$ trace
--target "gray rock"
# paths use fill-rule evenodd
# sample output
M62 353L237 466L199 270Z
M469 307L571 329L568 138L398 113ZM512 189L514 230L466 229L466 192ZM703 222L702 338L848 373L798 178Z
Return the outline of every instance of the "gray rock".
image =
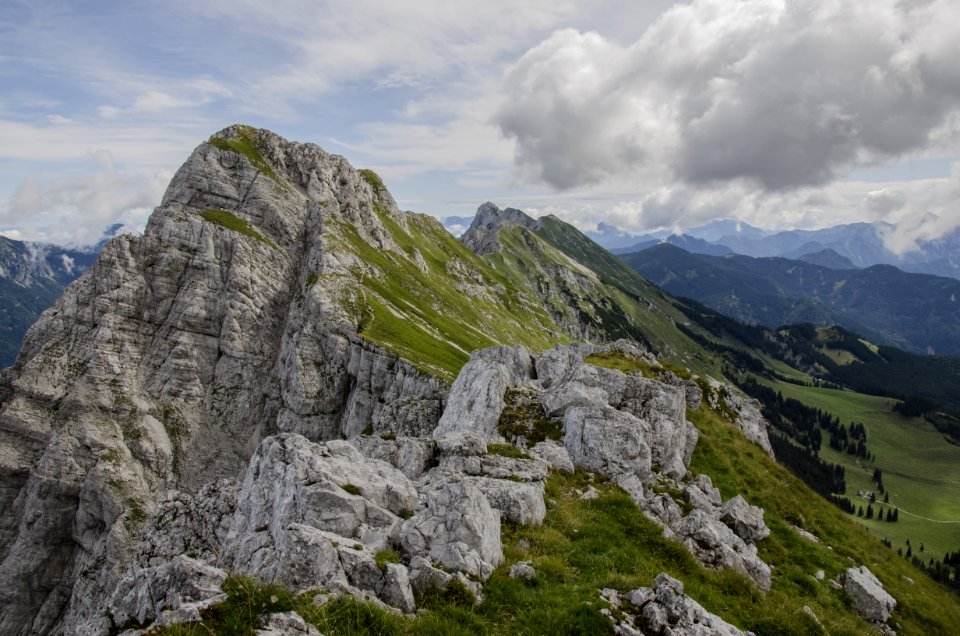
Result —
M466 457L482 455L486 453L487 446L485 437L481 433L470 431L458 431L444 434L436 440L436 445L438 453L442 456L451 456Z
M374 549L385 549L390 534L401 524L400 514L407 514L418 506L418 493L403 474L385 462L366 458L349 443L341 441L314 443L296 434L282 434L264 440L253 457L238 498L237 509L230 527L224 559L233 571L249 574L264 580L280 582L292 590L352 588L375 595L386 603L408 612L415 609L404 566L388 567L383 571L376 565Z
M261 617L262 627L255 632L256 636L322 636L317 628L309 624L296 612L291 611L289 612L277 613L265 615Z
M430 438L400 437L392 439L384 439L379 435L354 437L350 440L366 457L381 460L391 464L411 480L416 479L429 470L433 463L436 452L436 443Z
M621 410L630 413L647 423L649 427L648 442L652 452L652 462L660 466L664 474L676 478L682 477L685 473L698 437L697 429L685 419L686 400L683 389L643 377L638 374L632 374L627 377L620 400L611 404Z
M722 505L722 498L718 489L713 486L712 481L709 476L699 473L692 483L687 484L684 488L684 494L693 507L701 510L710 511Z
M722 385L724 392L723 400L726 406L735 416L734 422L747 439L758 445L769 455L773 458L773 452L767 432L768 423L761 413L760 404L757 400L743 397L735 392L733 388L728 385ZM721 399L715 396L714 400Z
M499 511L502 519L520 525L538 525L543 522L546 514L546 508L544 502L544 486L542 482L536 482L532 483L484 477L465 477L464 481L472 483L484 493L491 507Z
M498 479L512 479L527 482L542 481L548 476L548 463L538 459L532 459L514 458L490 454L481 457L480 462L481 474Z
M767 538L771 532L764 522L764 509L749 504L742 496L737 495L723 504L719 512L719 519L733 530L735 534L747 542L755 542Z
M536 572L529 561L522 561L514 564L510 567L509 574L510 578L516 578L528 582L534 581L536 577Z
M839 575L838 580L851 599L855 610L867 620L877 623L886 623L897 604L896 600L888 593L884 589L881 583L866 566L850 568Z
M227 599L220 586L228 575L224 571L185 556L178 556L160 565L143 568L135 567L127 571L121 578L109 602L108 611L115 626L120 627L133 622L144 627L161 618L163 623L200 621L200 610Z
M608 406L598 407L586 407L578 406L567 409L564 419L565 438L563 442L575 465L608 477L614 477L624 474L634 474L644 478L651 474L651 451L645 440L649 437L649 428L646 423L629 414Z
M505 404L504 398L507 388L527 383L533 377L533 360L529 351L520 346L514 347L501 346L475 351L471 354L471 358L461 370L450 391L446 407L433 434L438 438L453 432L471 432L478 433L489 439L497 437L497 425Z
M212 563L216 562L224 550L230 525L235 511L236 498L241 484L232 480L219 480L203 487L194 495L180 491L169 491L159 503L140 542L135 549L135 562L142 567L161 564L179 555L188 555L201 561Z
M232 127L218 134L219 143L201 143L174 177L141 238L117 237L106 244L93 265L31 329L15 364L0 377L0 423L6 434L0 441L0 581L30 581L30 585L0 585L0 633L103 631L102 608L125 570L159 500L172 488L188 494L219 478L237 478L262 437L275 430L300 432L314 441L352 435L367 427L408 435L432 431L437 425L447 390L443 383L356 336L358 319L350 305L360 261L340 232L347 226L367 245L402 259L417 260L394 244L380 217L386 214L402 225L408 222L385 191L375 196L362 175L340 158L309 144L290 143L269 132ZM219 147L242 134L250 134L273 170L263 172L245 156ZM203 219L202 211L226 210L255 229L265 241Z
M608 405L615 406L621 402L624 388L628 380L626 375L619 371L590 365L582 362L573 363L562 380L552 382L543 395L543 404L546 414L553 417L563 417L568 410L575 407L600 406Z
M762 590L769 590L771 583L770 568L757 555L756 546L746 543L729 528L716 518L701 510L695 510L670 527L695 555L707 565L735 569L747 575Z
M446 568L486 579L503 558L500 534L500 515L490 505L486 497L478 487L469 482L455 483L441 483L426 493L424 508L414 516L404 522L398 533L398 542L408 555L426 557Z
M603 596L618 612L616 619L611 613L611 620L619 634L647 634L657 636L679 635L690 636L747 636L753 633L743 631L706 610L697 602L685 594L683 584L665 573L660 573L654 581L653 588L638 588L622 596L611 590L604 590Z
M574 344L558 346L547 350L536 357L535 366L537 377L543 388L548 389L558 382L568 379L573 370L583 364L583 359L587 356L598 351L601 348L593 344Z
M547 463L551 469L568 474L573 474L575 469L573 462L570 457L569 453L561 443L551 439L547 439L538 443L528 450L529 454Z

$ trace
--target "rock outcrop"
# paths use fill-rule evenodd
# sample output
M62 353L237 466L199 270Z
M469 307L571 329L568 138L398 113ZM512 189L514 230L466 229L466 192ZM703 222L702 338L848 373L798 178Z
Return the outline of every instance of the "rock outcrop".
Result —
M172 488L190 492L217 478L238 478L262 437L278 431L296 432L316 441L356 434L366 429L421 436L436 428L447 389L442 382L357 336L358 319L350 285L364 266L342 232L377 250L394 251L400 259L412 258L394 244L381 219L392 215L401 226L408 222L387 193L376 189L341 157L329 155L315 145L290 143L271 133L238 126L226 129L198 147L175 176L141 238L118 236L105 245L98 260L29 331L18 359L0 380L0 580L23 582L15 586L0 586L0 633L70 631L100 615L104 600L127 567L126 555L141 534L161 495Z
M854 608L861 616L875 625L884 632L893 632L886 624L897 604L896 600L884 589L882 584L870 570L864 566L849 568L838 576L838 581L850 598Z
M611 607L604 611L614 626L614 633L626 636L666 636L670 635L699 636L749 636L754 632L745 632L704 609L701 605L685 594L683 583L662 572L656 577L652 588L638 588L623 595L612 589L601 590L601 596Z

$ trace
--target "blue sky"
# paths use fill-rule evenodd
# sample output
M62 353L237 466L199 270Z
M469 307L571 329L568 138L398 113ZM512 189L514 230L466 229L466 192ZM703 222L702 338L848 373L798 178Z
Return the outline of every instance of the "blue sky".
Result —
M561 217L587 230L604 221L629 231L690 227L716 218L735 217L766 228L815 227L857 220L885 220L900 224L892 246L907 250L917 240L934 238L960 224L960 108L960 8L955 1L695 0L687 3L591 1L449 3L437 0L340 2L231 0L147 2L62 2L6 0L0 10L0 230L9 237L90 244L112 222L141 228L172 174L197 144L229 123L243 122L272 129L289 139L312 142L382 174L401 207L443 216L469 215L485 200Z

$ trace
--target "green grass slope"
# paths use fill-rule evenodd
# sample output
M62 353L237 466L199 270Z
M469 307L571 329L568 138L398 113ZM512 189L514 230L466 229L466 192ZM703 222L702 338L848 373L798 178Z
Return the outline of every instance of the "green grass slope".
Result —
M538 351L568 340L535 295L527 294L502 273L491 267L448 233L437 220L425 215L407 214L406 229L390 215L383 205L374 205L375 212L393 240L405 253L401 254L376 249L364 241L353 226L343 222L336 231L351 252L378 271L373 277L360 270L354 272L353 288L359 293L357 307L359 335L381 345L425 371L452 382L472 350L502 344L523 344Z
M846 468L847 495L856 506L867 507L867 500L854 497L857 490L877 490L871 476L876 466L882 470L884 484L890 496L890 504L901 508L897 523L856 518L856 522L866 526L877 536L890 540L894 547L905 549L906 539L910 540L914 553L926 560L932 557L940 561L945 553L960 550L960 451L960 447L946 443L940 433L925 419L918 417L908 418L892 411L894 400L847 391L800 386L782 382L766 382L787 396L838 415L845 424L851 421L863 422L868 432L868 447L877 460L868 462L831 449L825 438L820 454L825 460L842 465ZM921 543L926 547L923 555L917 552ZM881 501L873 509L885 508Z
M718 375L719 369L714 356L677 329L674 322L684 318L675 305L676 301L632 270L617 258L574 227L552 216L539 218L530 228L514 226L499 230L498 238L502 249L484 258L499 271L505 272L516 286L525 287L541 297L555 319L568 326L577 321L588 328L574 336L597 339L630 338L645 343L663 357L700 372Z

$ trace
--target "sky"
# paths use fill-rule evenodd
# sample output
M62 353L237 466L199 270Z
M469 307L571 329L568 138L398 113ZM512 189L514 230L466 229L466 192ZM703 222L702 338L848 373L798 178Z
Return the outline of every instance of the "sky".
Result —
M729 217L770 229L813 228L858 221L897 223L887 245L902 253L960 226L960 4L954 0L693 0L689 2L588 0L450 2L444 1L188 0L105 2L4 0L0 13L0 233L13 238L79 245L94 243L109 224L141 229L176 169L199 143L233 122L268 128L291 140L313 142L381 175L401 207L442 217L469 216L486 200L537 215L552 213L586 231L602 223L630 232L687 228Z

